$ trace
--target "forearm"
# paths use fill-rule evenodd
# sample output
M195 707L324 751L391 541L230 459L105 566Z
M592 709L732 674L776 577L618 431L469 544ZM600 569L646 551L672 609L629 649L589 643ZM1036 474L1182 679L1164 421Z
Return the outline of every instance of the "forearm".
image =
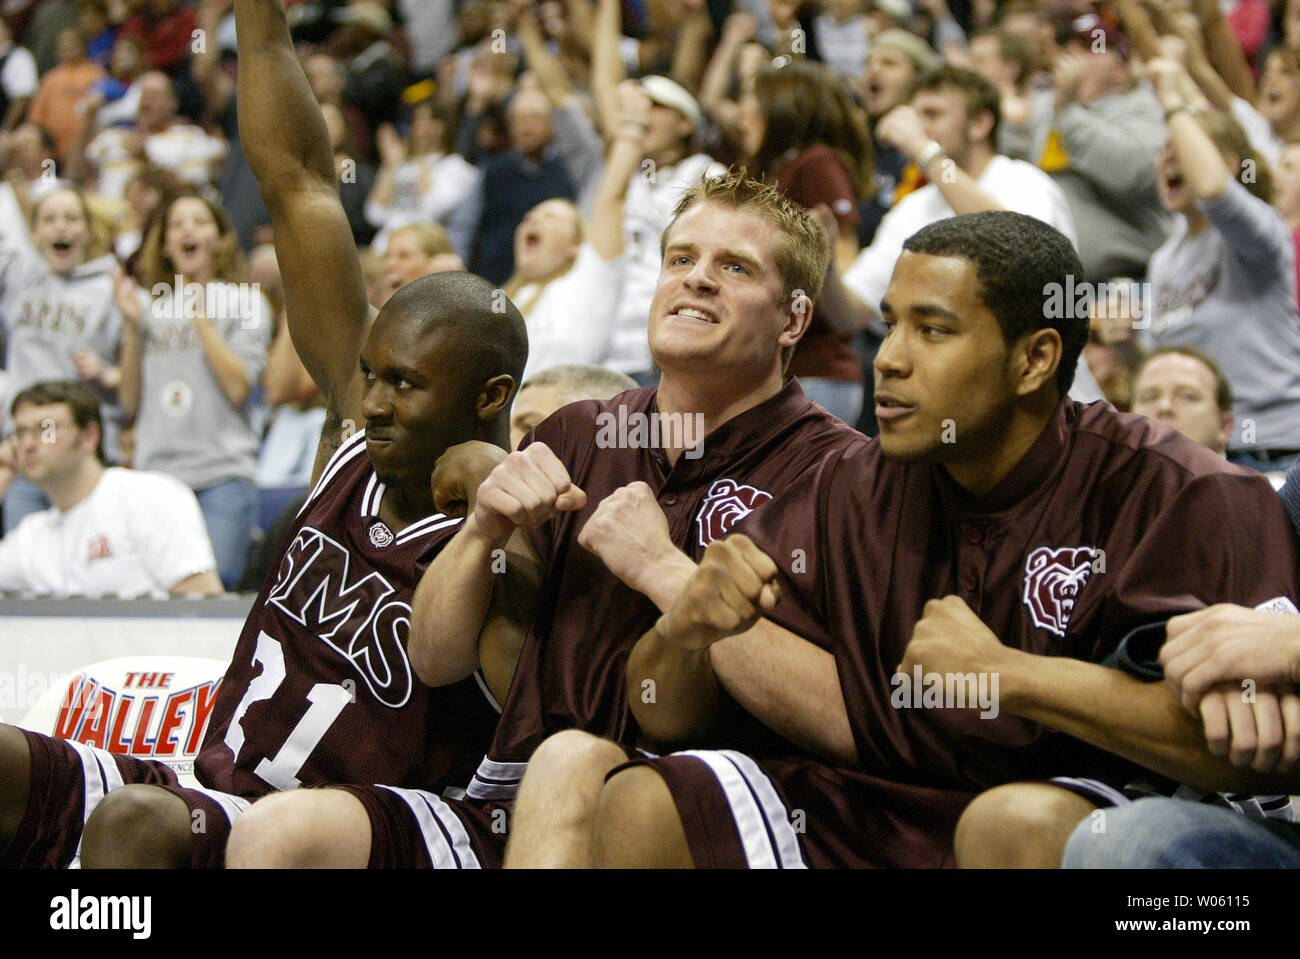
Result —
M388 163L383 163L380 168L367 200L365 210L366 216L371 225L378 228L383 226L393 194L396 166Z
M138 325L128 322L123 327L120 357L121 361L120 366L119 399L127 419L133 421L138 414L141 392L141 339Z
M976 181L946 156L941 155L931 161L923 172L929 181L935 184L956 215L1006 209L978 186Z
M592 57L591 86L595 94L599 123L603 134L612 135L620 119L619 103L617 93L618 84L625 78L626 74L619 52L619 41L622 25L622 14L620 0L598 0L595 22L595 40Z
M293 47L283 5L279 0L234 0L239 36L240 69L238 78L240 136L245 152L273 215L278 193L301 187L304 176L333 186L334 168L328 134L319 107L304 74Z
M706 9L700 9L690 16L683 25L675 48L670 72L670 76L689 90L697 89L708 60L708 45L712 32L712 22Z
M879 313L870 305L845 285L839 269L832 263L828 270L821 292L815 303L815 313L837 332L850 335L869 328L880 319Z
M221 582L216 571L210 569L184 578L171 587L170 592L174 595L190 595L207 596L221 594L224 590Z
M715 728L721 719L721 691L708 649L686 650L662 637L657 626L642 636L630 654L627 669L627 692L630 709L645 734L665 743L685 743L701 738Z
M408 650L412 666L422 681L431 686L447 685L471 675L479 666L479 637L489 612L495 580L494 563L508 540L492 540L480 532L471 510L465 524L429 566L419 582L413 598Z
M1134 47L1146 62L1161 55L1158 31L1150 16L1138 0L1117 0L1116 6L1124 31Z
M720 641L711 647L711 660L719 683L739 705L786 739L833 762L845 765L857 764L858 755L833 655L768 620L760 620L749 632Z
M228 401L237 409L242 408L251 393L251 386L244 363L223 339L210 319L200 316L193 321L207 361Z
M1257 92L1254 76L1239 42L1216 0L1209 2L1202 1L1197 4L1203 26L1209 58L1215 69L1229 87L1236 95L1253 102Z
M1267 794L1290 792L1300 787L1295 776L1264 775L1233 766L1228 760L1209 753L1200 723L1185 712L1166 683L1142 683L1121 671L1065 657L1047 657L1015 652L1012 667L1000 670L1000 708L1004 712L1046 725L1125 758L1175 780L1203 790Z
M517 33L523 49L526 67L536 75L543 91L556 106L567 103L574 94L571 82L561 62L547 48L546 41L536 17L526 10L519 18Z
M1222 194L1226 188L1230 173L1217 148L1195 118L1185 110L1171 115L1168 124L1173 148L1189 187L1196 198L1203 201L1212 199Z
M617 132L611 144L599 185L591 222L590 241L603 260L613 260L622 254L624 247L624 208L629 182L644 154L641 134L629 129Z
M31 101L29 97L21 97L12 99L4 115L3 121L0 125L0 130L9 131L16 129L21 123L25 115L28 106Z
M716 122L719 106L726 100L734 63L741 44L732 42L725 34L705 70L701 85L699 98L701 106Z

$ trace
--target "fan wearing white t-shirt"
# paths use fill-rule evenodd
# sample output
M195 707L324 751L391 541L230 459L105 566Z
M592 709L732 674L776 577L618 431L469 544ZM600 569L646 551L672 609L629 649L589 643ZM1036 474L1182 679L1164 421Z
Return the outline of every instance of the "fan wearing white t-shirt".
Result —
M880 303L906 239L929 224L955 215L1001 209L1024 213L1053 226L1077 246L1073 221L1064 192L1039 167L998 154L995 149L999 116L999 92L976 72L947 65L925 76L915 83L909 104L899 105L880 119L875 135L897 148L921 169L929 184L905 196L885 215L870 246L864 248L840 282L833 267L819 307L835 327L851 332L867 327L878 315Z
M0 592L20 591L51 595L165 596L169 593L208 595L222 592L213 551L196 498L186 485L164 474L105 467L98 456L102 431L96 396L81 383L46 382L27 388L15 398L12 409L14 427L0 452L0 492L6 492L18 469L55 504L49 509L27 515L0 543Z

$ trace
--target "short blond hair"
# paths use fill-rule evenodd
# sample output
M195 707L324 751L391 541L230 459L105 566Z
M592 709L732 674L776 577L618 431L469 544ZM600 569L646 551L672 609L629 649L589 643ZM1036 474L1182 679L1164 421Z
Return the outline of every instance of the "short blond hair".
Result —
M775 226L780 236L772 255L783 278L780 302L789 303L798 290L815 302L819 294L831 260L830 239L817 221L812 218L806 209L772 187L748 175L747 170L732 168L724 174L713 177L703 176L685 192L673 212L673 218L661 236L661 260L665 249L668 235L679 218L694 206L711 203L737 210L751 212ZM788 369L796 344L782 350L782 370Z
M824 231L805 209L772 187L748 175L747 170L734 168L716 177L703 177L686 190L673 212L673 218L661 237L661 258L665 248L668 235L679 218L694 206L709 203L753 213L775 226L781 238L772 254L783 279L782 300L789 300L797 289L814 301L820 292L831 258L830 242Z

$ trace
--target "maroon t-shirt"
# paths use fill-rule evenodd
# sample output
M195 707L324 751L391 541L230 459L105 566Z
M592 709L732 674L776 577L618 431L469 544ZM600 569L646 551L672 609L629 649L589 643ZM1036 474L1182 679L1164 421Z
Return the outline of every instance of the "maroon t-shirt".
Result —
M279 554L276 575L268 578L251 609L223 682L195 768L199 779L207 787L250 798L300 785L380 784L437 790L466 783L491 736L498 716L475 677L441 689L426 687L413 672L406 652L413 591L428 564L459 527L460 521L438 513L394 533L378 518L384 490L365 453L364 434L359 433L343 444L330 461Z
M790 199L809 209L822 202L830 207L842 227L851 230L855 235L859 220L857 196L850 175L833 149L821 143L798 154L780 169L775 188ZM832 331L815 309L810 325L795 350L789 370L789 374L800 377L816 377L848 382L862 382L863 372L852 343L852 336ZM831 237L833 254L836 237Z
M790 488L803 489L800 478L834 453L862 448L867 440L808 400L792 378L776 396L720 425L704 439L702 457L681 456L671 468L662 449L644 444L607 447L598 439L602 425L622 420L634 426L639 415L657 412L655 388L630 391L607 401L583 401L562 408L536 428L528 442L544 442L565 465L572 480L588 494L585 508L562 514L533 530L533 542L546 570L534 623L523 647L493 744L468 793L476 799L511 799L531 753L548 735L572 727L631 746L647 744L626 703L626 663L632 648L661 615L651 601L616 578L596 555L577 544L578 534L604 498L626 484L643 480L656 492L674 543L697 562L710 542L744 526L748 519L784 502ZM724 741L761 753L785 750L770 745L777 737L738 709L736 722L718 734ZM812 539L791 528L791 543L808 547Z
M959 595L1004 644L1033 653L1102 662L1132 629L1222 601L1254 606L1280 596L1296 600L1298 563L1295 536L1279 498L1266 480L1155 422L1096 403L1085 406L1065 400L1029 452L989 496L975 501L935 465L898 465L883 458L878 441L827 458L804 478L809 487L784 501L812 513L757 513L743 530L782 566L782 592L817 610L807 639L832 646L860 760L857 770L836 769L793 752L782 760L759 760L793 807L806 813L805 854L813 864L928 866L951 864L953 830L963 807L981 791L1004 782L1065 776L1094 778L1118 788L1135 781L1162 782L1152 773L1081 741L1006 713L982 719L977 709L895 708L891 679L928 599ZM814 531L806 565L794 571L786 550L786 523Z

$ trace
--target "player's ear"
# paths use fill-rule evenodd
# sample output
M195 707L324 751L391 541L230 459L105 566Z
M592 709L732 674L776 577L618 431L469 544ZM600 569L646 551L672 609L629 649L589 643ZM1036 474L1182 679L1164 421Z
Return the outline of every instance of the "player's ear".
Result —
M812 300L802 289L796 289L791 292L786 325L781 334L779 341L783 347L795 344L806 332L811 322L814 305Z
M513 377L508 374L500 374L485 382L476 402L476 415L481 422L491 421L507 410L516 393L517 385Z
M1061 360L1063 345L1059 332L1051 328L1041 328L1027 334L1020 339L1016 347L1015 366L1016 379L1015 392L1017 396L1029 396L1036 392L1047 382L1054 379Z

